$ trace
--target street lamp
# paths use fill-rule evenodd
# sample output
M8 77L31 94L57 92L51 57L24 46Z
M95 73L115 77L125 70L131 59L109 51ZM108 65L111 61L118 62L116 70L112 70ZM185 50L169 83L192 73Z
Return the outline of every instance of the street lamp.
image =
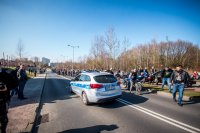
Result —
M68 46L73 48L73 54L72 67L72 75L73 77L73 72L74 68L73 70L74 57L74 48L79 48L79 46L72 45L68 45Z

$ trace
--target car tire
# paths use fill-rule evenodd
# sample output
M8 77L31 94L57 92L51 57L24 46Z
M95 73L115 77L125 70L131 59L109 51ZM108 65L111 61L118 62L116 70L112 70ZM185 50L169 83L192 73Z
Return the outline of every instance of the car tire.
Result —
M90 104L88 100L87 96L85 92L83 92L82 95L82 100L85 105L89 105Z

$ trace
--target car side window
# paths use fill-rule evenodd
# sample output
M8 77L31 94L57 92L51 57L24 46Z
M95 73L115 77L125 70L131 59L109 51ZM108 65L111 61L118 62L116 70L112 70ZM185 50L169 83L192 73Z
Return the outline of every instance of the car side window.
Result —
M75 77L75 81L79 81L81 75L77 75L79 76Z
M85 81L85 75L81 75L79 79L79 81Z
M91 80L90 76L86 75L85 76L85 81L91 81Z
M86 82L91 81L90 76L86 75L81 75L79 79L79 81L88 81Z

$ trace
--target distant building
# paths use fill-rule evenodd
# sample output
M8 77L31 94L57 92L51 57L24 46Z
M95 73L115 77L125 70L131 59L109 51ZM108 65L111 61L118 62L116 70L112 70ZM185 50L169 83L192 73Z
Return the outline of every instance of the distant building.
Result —
M42 63L45 65L49 65L50 61L50 59L43 57L42 59Z
M35 62L39 62L39 58L37 57L33 57L33 61Z
M21 61L26 61L24 62L28 61L28 58L21 58Z
M52 67L55 67L60 64L58 63L50 63L51 68Z

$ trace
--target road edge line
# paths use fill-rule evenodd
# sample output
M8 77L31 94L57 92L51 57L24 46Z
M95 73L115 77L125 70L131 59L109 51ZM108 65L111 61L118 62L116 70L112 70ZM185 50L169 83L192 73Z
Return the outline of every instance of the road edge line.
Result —
M40 96L39 101L38 107L36 108L34 122L31 129L31 133L34 133L35 131L36 125L39 119L42 106L42 99L41 101L42 97L43 94L46 81L47 74L46 72L43 85Z
M172 121L168 120L167 119L162 117L155 114L156 112L154 114L150 114L154 111L150 112L148 111L143 109L142 107L141 109L139 105L139 108L136 104L135 106L134 104L127 101L119 98L118 100L117 98L117 101L124 104L128 106L144 113L158 119L167 123L174 126L182 129L189 132L194 133L199 133L195 131L194 132L194 128L193 130L189 128L183 127L183 125L181 125Z

